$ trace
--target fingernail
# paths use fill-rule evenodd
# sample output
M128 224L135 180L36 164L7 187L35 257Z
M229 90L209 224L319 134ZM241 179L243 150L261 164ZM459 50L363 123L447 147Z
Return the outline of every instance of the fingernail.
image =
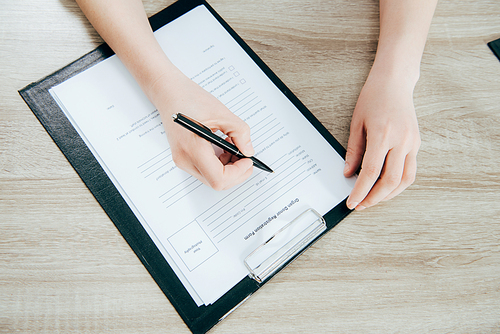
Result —
M353 209L357 207L358 205L358 203L357 202L353 203L349 203L348 201L347 206L348 208L352 210Z
M355 208L356 211L362 211L363 210L367 208L361 205L357 205Z
M345 166L343 172L345 175L349 170L349 165L346 161L345 164Z

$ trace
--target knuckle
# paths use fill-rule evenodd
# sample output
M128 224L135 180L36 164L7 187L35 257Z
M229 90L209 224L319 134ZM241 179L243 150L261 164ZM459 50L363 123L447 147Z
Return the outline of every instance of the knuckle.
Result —
M381 131L379 141L380 146L389 148L390 147L392 146L391 143L393 140L393 132L389 125L387 126L385 131Z
M351 157L356 156L356 151L352 146L348 146L346 150L346 157Z
M415 149L417 152L420 148L422 143L420 136L417 136L417 137L414 144Z
M247 123L240 119L241 121L241 125L242 123L241 127L243 132L250 134L251 130L250 126Z
M251 132L250 126L247 123L243 122L241 123L243 123L240 128L240 131L243 136L246 137L250 138Z
M389 174L382 178L383 181L386 186L391 188L394 189L401 183L401 176L397 174Z
M405 138L403 142L404 147L406 148L408 152L415 151L416 153L419 149L421 144L421 141L420 136L416 135L418 136L414 137Z
M373 165L369 165L364 168L363 167L364 173L369 179L374 180L378 179L378 178L380 175L380 169Z
M403 184L407 186L408 186L414 183L416 179L416 174L414 173L409 173L405 175L404 174L402 181Z
M221 115L221 117L225 118L225 123L230 124L233 129L235 129L239 131L250 131L250 126L238 116L236 114L232 113L228 110L227 111L224 115Z

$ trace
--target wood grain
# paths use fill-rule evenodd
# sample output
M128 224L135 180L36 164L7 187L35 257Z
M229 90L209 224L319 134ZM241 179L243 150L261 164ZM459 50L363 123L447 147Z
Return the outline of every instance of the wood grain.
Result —
M500 4L497 0L458 1L444 0L438 3L422 62L422 73L414 96L422 137L417 181L397 198L349 217L220 324L212 333L391 333L500 333L500 64L485 43L500 37ZM17 90L49 74L95 48L101 40L72 0L0 1L0 332L52 332L189 333L188 329L54 143L19 96ZM216 0L209 2L339 140L346 146L351 114L375 54L378 30L378 4L375 0L301 1L266 1ZM144 1L147 12L152 15L173 1Z

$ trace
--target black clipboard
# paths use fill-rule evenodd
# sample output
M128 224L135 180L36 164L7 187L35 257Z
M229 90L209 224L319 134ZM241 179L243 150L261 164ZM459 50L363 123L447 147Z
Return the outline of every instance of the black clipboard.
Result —
M500 39L497 39L488 43L487 44L490 49L499 60L500 62Z
M181 282L153 242L121 195L51 95L49 89L92 66L115 54L107 45L103 44L94 50L54 73L21 89L19 93L68 160L110 218L189 328L194 333L205 333L223 319L264 284L337 224L351 212L343 201L322 217L324 228L299 249L274 268L273 271L260 280L247 276L216 302L208 306L197 306ZM204 5L243 49L281 91L300 111L334 149L345 159L345 150L340 144L257 55L250 48L237 34L215 11L205 0L179 0L150 18L151 27L156 30L200 5Z

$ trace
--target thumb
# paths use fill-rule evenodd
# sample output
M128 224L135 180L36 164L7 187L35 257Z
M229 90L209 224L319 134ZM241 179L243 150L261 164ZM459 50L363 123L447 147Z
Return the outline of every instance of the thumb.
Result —
M366 140L364 131L362 126L356 127L351 127L350 135L349 137L346 155L344 171L343 170L344 176L349 177L353 175L358 169L362 161L363 156L366 146Z

